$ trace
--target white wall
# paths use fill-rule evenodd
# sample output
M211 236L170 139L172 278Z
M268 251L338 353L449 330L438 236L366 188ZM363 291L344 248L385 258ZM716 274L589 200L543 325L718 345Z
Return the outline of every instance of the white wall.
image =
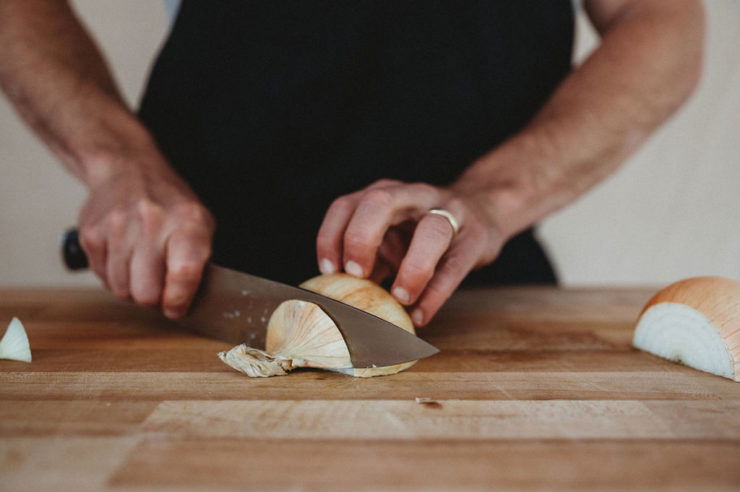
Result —
M540 230L566 284L661 284L691 275L718 274L740 279L740 170L740 58L735 50L740 44L740 2L729 0L708 1L709 35L705 76L693 100L642 149L620 172L580 201L547 221ZM18 120L5 100L0 100L0 285L73 285L96 283L90 274L67 275L60 263L57 242L62 229L75 223L77 210L84 199L84 190L60 167ZM167 20L161 1L75 0L74 4L92 29L107 55L129 102L137 102L150 63L167 29ZM582 57L595 40L580 22L578 53Z
M733 0L710 0L705 2L708 16L708 35L704 75L698 89L688 103L616 174L573 205L546 221L540 231L557 263L563 281L567 284L645 283L662 284L695 275L721 275L740 280L740 50L740 2ZM593 33L580 18L578 28L577 58L582 58L595 42Z
M63 268L58 250L58 237L66 228L75 224L78 210L85 198L85 190L55 160L26 128L15 114L5 98L0 97L0 285L62 285L97 284L95 277L88 273L70 275ZM167 20L162 2L146 0L74 0L74 4L97 38L129 103L134 104L138 101L151 61L165 35Z

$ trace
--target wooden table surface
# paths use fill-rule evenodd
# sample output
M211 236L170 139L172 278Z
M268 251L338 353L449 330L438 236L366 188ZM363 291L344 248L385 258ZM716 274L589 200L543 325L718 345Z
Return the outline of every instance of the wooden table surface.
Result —
M108 294L96 290L0 289L0 324L17 315L27 327L33 352L32 364L0 360L0 490L80 490L108 488L124 490L312 489L344 489L457 490L490 488L613 488L740 489L740 384L652 357L629 347L634 320L651 293L645 289L560 290L552 288L512 288L461 292L421 335L443 351L394 376L364 379L313 370L282 377L253 380L233 371L215 356L228 345L177 331L153 314L112 299Z

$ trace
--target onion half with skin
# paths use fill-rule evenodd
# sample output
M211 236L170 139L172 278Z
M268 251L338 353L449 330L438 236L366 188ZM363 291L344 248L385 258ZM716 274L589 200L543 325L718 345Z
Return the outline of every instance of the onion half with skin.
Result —
M290 370L301 367L325 369L358 377L369 377L394 374L411 367L416 361L385 367L353 368L349 351L340 331L331 318L316 304L298 300L288 300L279 305L268 322L265 351L242 344L219 354L220 359L235 369L252 377L266 377L287 374ZM394 324L411 333L415 333L412 322L405 310L388 292L374 282L344 274L338 273L318 276L303 283L301 287L345 303L370 313Z
M728 378L740 382L740 282L720 277L697 277L683 280L670 285L657 293L647 304L639 316L633 339L633 345L637 348L696 369Z

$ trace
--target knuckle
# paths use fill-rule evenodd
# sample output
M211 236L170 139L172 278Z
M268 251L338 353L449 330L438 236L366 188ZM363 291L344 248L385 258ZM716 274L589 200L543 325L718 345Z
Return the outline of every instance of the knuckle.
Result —
M330 210L335 211L341 211L346 210L350 208L352 204L352 199L347 196L342 196L335 199L330 206Z
M434 186L427 183L417 182L410 185L414 191L419 193L428 194L437 193L437 188Z
M196 283L199 279L202 267L202 262L198 261L189 261L185 262L179 263L171 267L167 272L168 280L183 283Z
M96 227L84 226L80 229L79 236L80 242L83 247L84 248L89 251L99 249L103 247L105 243L105 235Z
M178 205L176 212L179 221L188 224L201 226L205 225L210 226L212 222L212 219L209 212L201 205L195 202L188 202Z
M416 261L412 261L406 263L403 267L403 275L407 280L416 281L424 281L430 279L434 272L433 266L428 264Z
M443 266L444 270L447 274L452 275L458 277L466 273L467 268L467 261L462 256L456 255L450 255L445 261Z
M152 232L158 228L162 223L163 209L161 206L150 200L143 200L136 205L138 217L145 231Z
M107 219L108 225L112 234L118 235L123 233L127 225L127 214L122 210L117 209L110 212Z
M428 305L438 305L442 303L451 296L451 290L444 286L437 284L431 284L427 286L425 293L425 297Z
M386 189L379 188L375 188L367 191L363 198L363 202L369 205L379 207L390 207L393 203L393 194Z
M364 249L373 246L371 239L364 234L355 232L355 233L350 232L346 234L344 242L345 248L355 250L360 249Z
M174 241L170 242L170 250L169 255L172 259L168 265L168 271L184 270L185 272L192 270L199 272L210 257L212 252L211 242L198 235L192 236L184 234L179 234Z

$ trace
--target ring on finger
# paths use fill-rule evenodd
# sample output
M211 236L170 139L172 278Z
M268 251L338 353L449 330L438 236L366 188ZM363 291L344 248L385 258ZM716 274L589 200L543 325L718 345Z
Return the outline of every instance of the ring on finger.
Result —
M428 213L438 215L443 217L447 220L451 227L453 232L453 238L457 235L460 229L460 225L453 215L447 210L442 208L433 208L428 211Z

